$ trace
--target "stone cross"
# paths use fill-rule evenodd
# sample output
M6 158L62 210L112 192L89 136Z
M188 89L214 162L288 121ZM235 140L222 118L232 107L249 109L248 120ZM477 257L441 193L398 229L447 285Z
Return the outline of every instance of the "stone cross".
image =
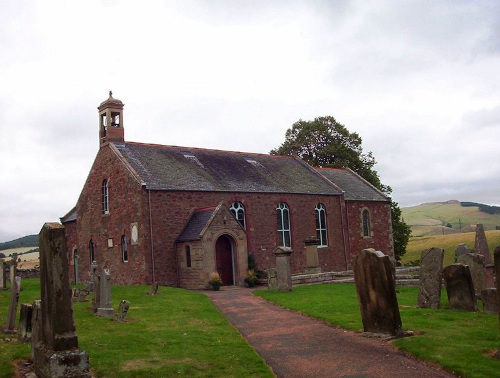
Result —
M317 247L318 247L320 240L315 237L310 237L304 241L305 245L305 249L306 263L304 273L309 274L320 273L321 271L320 263L319 262L318 251Z
M98 316L111 318L114 317L114 311L112 307L111 287L112 287L111 277L109 269L104 268L100 276L99 283L99 302L97 310L97 314Z
M438 248L433 248L422 251L420 262L420 280L418 298L418 307L423 308L429 308L438 309L440 306L440 302L442 282L442 269L444 254L444 249Z
M469 266L457 263L447 266L443 271L443 276L447 292L450 308L454 310L477 311L476 299L474 287L470 271Z
M32 304L21 304L20 313L19 325L18 330L18 341L24 342L28 342L31 340L32 326Z
M34 369L36 374L40 377L90 377L88 354L78 348L78 341L75 330L71 297L71 292L69 276L69 267L64 226L57 223L45 223L39 234L40 254L40 280L41 294L40 309L33 307L33 315L32 320Z
M486 282L486 270L484 262L484 256L478 253L469 253L461 255L457 258L457 262L469 266L469 268L474 286L476 297L480 297L481 291L487 287Z
M477 224L476 226L475 243L474 248L474 252L483 255L484 259L484 264L489 265L493 263L493 262L485 234L484 229L482 224Z
M273 252L276 257L276 269L277 287L278 291L292 291L292 284L290 262L290 257L293 251L290 247L278 247Z
M6 275L5 268L6 270L6 265L4 260L0 258L0 290L2 290L7 289L6 282Z
M122 322L124 322L128 311L130 306L130 302L126 300L122 300L120 303L118 312L117 317L117 321Z
M362 250L353 260L353 270L357 294L360 307L363 326L365 332L381 334L387 334L401 338L404 334L398 305L390 258L379 251L370 248Z
M9 308L7 323L3 330L5 334L6 333L15 333L15 325L18 305L20 288L21 282L21 277L17 276L13 279L13 283L11 286L11 298Z

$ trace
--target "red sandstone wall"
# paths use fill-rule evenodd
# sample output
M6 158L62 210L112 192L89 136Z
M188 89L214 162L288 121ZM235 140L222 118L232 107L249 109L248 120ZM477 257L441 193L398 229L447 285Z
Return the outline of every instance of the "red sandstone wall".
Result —
M349 234L350 260L362 250L368 248L373 248L380 251L390 256L394 256L390 207L390 203L376 202L350 201L346 203L347 215L347 222L349 230ZM371 237L363 237L362 220L361 214L364 208L369 209L371 224Z

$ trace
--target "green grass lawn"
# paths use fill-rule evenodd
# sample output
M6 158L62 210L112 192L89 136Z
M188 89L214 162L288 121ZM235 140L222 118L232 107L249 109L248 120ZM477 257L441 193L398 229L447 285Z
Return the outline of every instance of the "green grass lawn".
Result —
M170 377L174 376L207 377L273 377L272 373L262 360L235 329L226 320L203 293L180 289L160 287L158 296L147 296L150 286L114 286L112 290L114 309L118 309L119 303L123 298L131 302L126 321L121 323L108 319L95 316L89 309L90 303L74 303L74 317L80 347L89 354L91 371L98 377ZM11 362L17 359L27 359L30 355L30 344L4 341L12 335L0 334L0 377L13 377L14 368ZM32 303L34 299L40 299L39 279L24 279L21 284L20 303ZM2 325L6 323L10 295L10 291L0 291L0 321Z
M500 360L495 360L489 357L490 352L500 348L499 317L494 315L449 310L445 290L442 294L442 309L437 310L416 308L418 289L413 287L400 287L398 295L398 302L404 329L414 331L416 336L391 341L395 346L424 360L435 362L457 375L469 377L500 377ZM255 294L265 299L296 311L321 319L334 325L350 330L362 332L362 323L354 284L325 284L294 287L293 292L281 292L265 290L256 290Z

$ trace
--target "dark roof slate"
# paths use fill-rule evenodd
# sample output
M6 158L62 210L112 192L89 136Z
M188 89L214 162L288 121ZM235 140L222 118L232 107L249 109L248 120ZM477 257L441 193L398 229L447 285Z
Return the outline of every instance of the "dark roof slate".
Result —
M180 242L197 240L201 240L201 234L204 228L205 228L212 217L217 210L214 206L213 208L199 209L194 212L191 217L187 223L185 228L177 240Z
M353 171L349 169L327 168L317 168L315 169L345 192L344 196L345 200L362 201L360 200L369 201L375 201L386 202L390 201L390 198L365 180Z
M67 214L60 218L61 223L65 223L75 221L77 220L77 213L76 206L70 210Z
M124 158L145 184L147 189L156 190L217 191L285 193L338 195L342 192L326 180L313 169L299 159L291 156L277 156L261 154L204 149L128 142L114 145Z

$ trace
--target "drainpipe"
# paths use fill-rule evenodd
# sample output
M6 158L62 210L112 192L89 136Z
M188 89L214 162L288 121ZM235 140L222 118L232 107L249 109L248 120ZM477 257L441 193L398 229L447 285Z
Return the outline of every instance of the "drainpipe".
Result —
M349 226L347 214L347 207L345 203L345 198L343 194L342 196L342 202L340 205L342 214L341 219L342 229L342 233L344 241L344 249L345 269L347 272L348 268L348 264L347 251L350 250L348 235L346 239L346 228L348 229Z
M148 198L149 214L150 234L151 251L152 269L152 284L156 282L155 275L155 264L154 253L153 238L153 234L152 215L150 189L148 189Z

